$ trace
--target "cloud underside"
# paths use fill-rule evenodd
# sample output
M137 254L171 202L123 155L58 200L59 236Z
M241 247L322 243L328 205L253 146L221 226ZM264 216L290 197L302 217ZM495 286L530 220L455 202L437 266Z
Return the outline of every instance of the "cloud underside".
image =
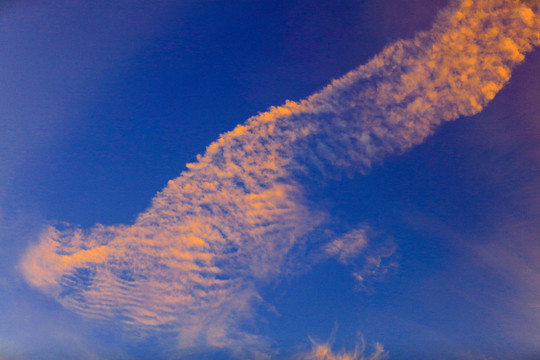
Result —
M85 229L69 226L49 226L21 260L20 267L28 283L54 298L64 306L86 317L112 320L139 329L178 331L179 347L201 345L241 347L259 341L254 331L246 331L245 324L253 315L254 304L260 300L255 287L257 283L270 281L287 271L292 249L307 243L310 235L323 229L328 215L312 206L306 199L304 184L341 173L365 173L372 165L393 154L398 154L420 143L442 123L478 113L508 81L513 67L524 60L524 54L540 44L540 9L536 1L498 0L464 0L441 12L432 29L386 47L379 55L306 99L298 102L289 101L251 118L207 147L206 153L156 195L149 209L139 215L133 225L101 226ZM348 234L328 240L327 251L345 262L361 255L370 240L362 236L364 224L349 234L356 242L346 242Z

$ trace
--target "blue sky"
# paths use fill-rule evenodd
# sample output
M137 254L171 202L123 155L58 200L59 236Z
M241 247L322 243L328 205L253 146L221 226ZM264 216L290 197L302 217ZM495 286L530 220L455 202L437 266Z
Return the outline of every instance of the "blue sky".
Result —
M538 5L533 1L495 1L497 12L488 1L459 3L435 20L448 1L137 1L114 2L54 1L6 1L0 7L2 114L0 130L0 359L282 358L331 359L342 351L343 359L531 359L539 356L540 300L540 193L539 52L525 44L538 45ZM475 32L474 20L487 21L494 31ZM365 341L367 349L354 355L355 346ZM395 42L414 37L418 42Z

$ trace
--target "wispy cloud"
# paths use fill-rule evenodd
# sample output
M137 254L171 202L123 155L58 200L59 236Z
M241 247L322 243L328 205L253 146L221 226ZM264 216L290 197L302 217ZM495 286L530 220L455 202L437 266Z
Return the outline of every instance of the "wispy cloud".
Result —
M353 351L347 351L337 352L333 350L331 342L319 342L312 339L312 351L303 358L306 360L381 360L388 359L389 353L385 351L383 345L375 342L373 351L370 353L366 351L366 345L364 340L362 337L359 345L358 343Z
M325 250L329 255L336 256L342 263L347 263L356 257L366 249L368 243L367 232L369 228L367 226L363 226L348 233L332 241L325 246Z
M358 280L360 289L369 290L368 284L374 280L380 280L388 273L398 268L396 249L397 251L397 246L391 238L387 238L382 240L372 241L382 237L378 234L366 224L362 224L357 228L329 242L323 247L326 254L336 258L342 263L346 265L352 269L353 276Z
M256 283L271 280L286 270L287 256L294 247L307 241L309 233L321 229L327 216L307 200L303 183L338 173L367 172L372 165L389 155L402 152L421 142L443 122L478 113L508 81L513 67L524 60L524 54L540 43L540 21L537 2L510 0L471 1L464 0L443 11L430 31L421 33L410 40L399 41L387 47L371 61L333 82L321 91L299 102L290 101L251 118L207 147L206 153L156 195L151 206L130 225L98 226L85 230L67 225L49 226L21 260L20 267L28 283L55 298L65 307L91 318L109 319L142 329L176 330L182 348L202 344L214 346L239 346L256 343L259 339L248 322L259 299ZM357 236L352 245L328 245L343 260L362 250L364 240ZM326 352L321 359L348 359Z
M539 214L535 214L529 221L506 219L487 236L488 240L471 246L472 252L483 265L487 265L487 269L497 275L505 287L506 293L499 295L501 306L492 310L493 317L507 329L507 336L514 338L522 344L523 350L531 347L536 349L540 338L539 332L540 328L540 250L538 246L539 220Z

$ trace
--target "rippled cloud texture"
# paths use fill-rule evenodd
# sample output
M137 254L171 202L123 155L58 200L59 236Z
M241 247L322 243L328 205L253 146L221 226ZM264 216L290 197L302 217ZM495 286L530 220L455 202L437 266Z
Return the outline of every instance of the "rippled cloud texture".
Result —
M420 143L442 123L480 112L510 78L512 68L525 59L525 54L540 44L540 5L534 1L501 0L465 1L454 4L440 14L431 30L388 46L371 60L304 100L288 102L251 118L207 147L206 153L156 195L151 206L130 225L102 226L84 229L69 225L51 226L44 230L37 243L29 248L19 265L28 283L54 298L65 307L89 318L112 320L140 330L177 331L179 347L203 345L238 348L264 341L246 326L261 299L255 285L294 271L292 264L303 259L294 250L307 244L314 233L322 233L330 216L309 202L304 184L307 178L317 181L340 174L364 173L387 156L401 153ZM322 251L345 263L362 256L370 241L366 225L360 223L357 228L327 239ZM360 281L370 274L369 269L356 269ZM325 355L312 357L319 359L359 358ZM379 262L392 253L379 254Z

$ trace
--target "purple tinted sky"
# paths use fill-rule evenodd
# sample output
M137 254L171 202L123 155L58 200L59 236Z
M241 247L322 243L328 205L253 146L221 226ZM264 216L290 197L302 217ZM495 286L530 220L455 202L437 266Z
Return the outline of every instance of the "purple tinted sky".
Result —
M222 133L273 105L303 98L369 59L389 43L428 28L448 1L220 1L136 1L105 2L63 1L9 1L0 5L0 75L2 92L0 130L0 348L0 358L173 358L177 355L174 338L138 337L109 322L93 322L73 313L25 283L16 265L45 222L64 221L87 227L97 224L129 223L150 204L152 197ZM540 249L538 242L540 231L540 104L540 55L537 49L515 70L511 81L480 114L444 125L433 137L403 155L387 158L367 175L327 182L323 190L315 189L311 196L337 219L335 227L347 227L362 221L370 224L382 244L389 240L396 248L395 260L400 266L361 290L347 267L331 259L265 285L259 291L271 309L256 315L263 335L270 337L281 358L309 348L309 337L327 340L336 328L334 346L352 348L361 332L368 343L381 342L392 359L506 359L540 355ZM205 349L200 357L227 358L227 350Z

